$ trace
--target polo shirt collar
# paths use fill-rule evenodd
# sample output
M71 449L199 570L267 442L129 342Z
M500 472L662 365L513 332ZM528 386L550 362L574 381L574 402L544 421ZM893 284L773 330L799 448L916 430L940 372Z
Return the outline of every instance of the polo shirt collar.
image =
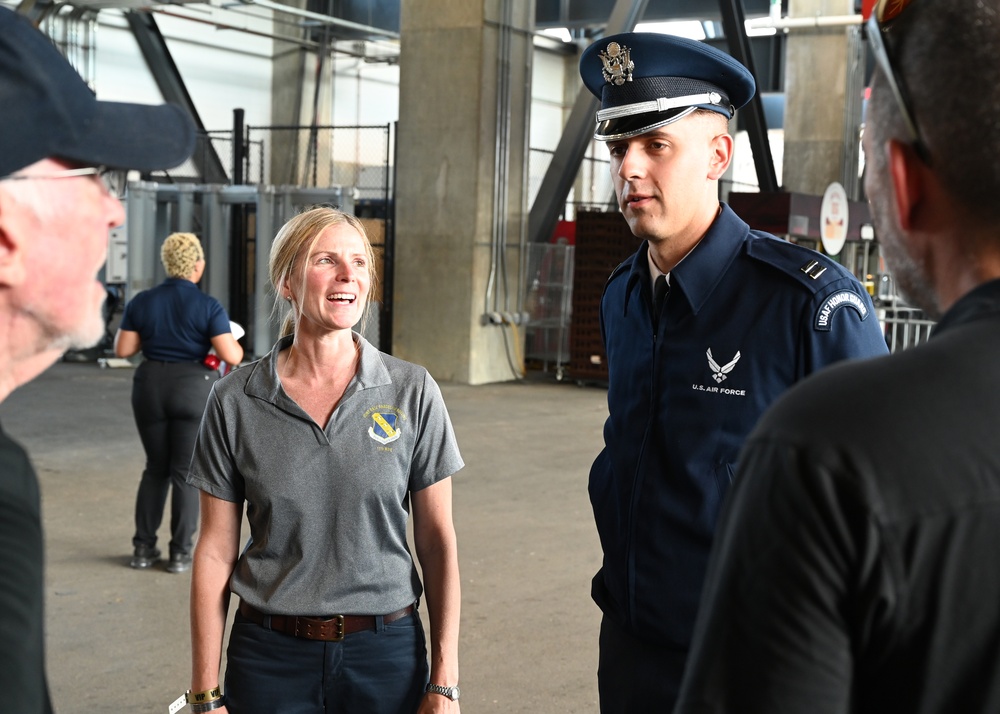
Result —
M359 343L360 355L358 373L355 378L359 385L359 389L366 389L391 384L391 377L383 359L383 354L357 332L353 332L354 340Z
M278 355L281 351L290 347L294 339L292 334L278 339L270 352L258 361L248 379L245 391L248 396L263 399L286 410L295 404L280 387L280 380L275 372ZM357 332L352 332L353 338L359 347L360 353L358 372L345 390L344 399L357 391L390 384L391 378L382 357L382 353Z
M164 281L165 284L178 286L179 287L186 287L197 288L197 285L192 281L185 278L173 277L167 277Z
M743 221L725 204L721 204L722 210L702 239L670 273L671 294L683 294L691 308L693 314L697 314L707 301L730 265L742 248L749 232L749 226ZM632 263L625 291L630 292L644 282L649 290L648 242L644 242ZM624 303L626 313L628 300Z

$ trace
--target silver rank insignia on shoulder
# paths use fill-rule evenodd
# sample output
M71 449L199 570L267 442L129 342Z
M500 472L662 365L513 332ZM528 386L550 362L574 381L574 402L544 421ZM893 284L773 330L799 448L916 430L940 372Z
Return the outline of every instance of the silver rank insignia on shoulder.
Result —
M630 49L612 41L604 51L600 52L599 56L603 64L603 77L608 82L620 86L626 82L631 82L634 65L630 58Z
M827 269L826 267L821 265L817 260L811 260L800 268L801 271L814 280L819 278Z

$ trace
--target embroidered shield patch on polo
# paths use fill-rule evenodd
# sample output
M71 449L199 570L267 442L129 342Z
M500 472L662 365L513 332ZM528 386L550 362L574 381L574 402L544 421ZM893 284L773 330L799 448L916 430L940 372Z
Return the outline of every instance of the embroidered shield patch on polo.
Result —
M370 415L374 423L368 429L369 436L374 440L382 444L387 444L400 438L400 431L397 427L397 416L395 413L375 412Z

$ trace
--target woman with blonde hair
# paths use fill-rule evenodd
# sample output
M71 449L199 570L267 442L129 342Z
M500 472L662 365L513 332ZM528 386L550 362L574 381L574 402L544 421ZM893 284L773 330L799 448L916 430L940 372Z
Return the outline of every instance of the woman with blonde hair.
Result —
M160 558L156 534L162 520L168 492L172 486L170 558L165 569L175 574L191 569L194 534L198 523L199 498L197 490L187 484L185 479L206 400L220 373L202 363L211 349L228 364L239 364L244 352L234 336L228 316L218 300L201 292L197 286L205 268L205 257L199 239L191 233L173 233L164 240L160 258L168 278L163 283L135 295L126 306L113 346L118 357L130 357L141 350L145 359L136 370L133 382L132 403L135 421L147 457L136 499L132 568L147 569Z
M212 711L234 714L285 714L458 712L458 641L460 589L450 476L464 466L439 388L425 369L382 353L352 329L363 316L374 278L373 251L362 224L355 217L322 206L293 217L277 234L270 253L270 278L277 297L291 312L271 353L219 383L210 398L188 479L203 491L201 533L195 554L191 606L193 677L188 699L195 714ZM227 650L225 694L219 684L224 630L231 592L240 598ZM430 668L418 608L424 585L430 626ZM422 585L405 537L411 510L415 548L425 581ZM240 550L244 502L250 529L250 542Z

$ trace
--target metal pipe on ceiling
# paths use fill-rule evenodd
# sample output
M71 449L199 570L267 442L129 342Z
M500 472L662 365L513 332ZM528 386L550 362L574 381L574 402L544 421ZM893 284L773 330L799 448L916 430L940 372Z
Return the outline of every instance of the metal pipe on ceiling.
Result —
M401 37L399 33L372 26L356 23L331 16L291 7L269 0L239 0L244 4L257 6L279 12L293 15L324 24L331 25L359 32L368 35L375 35L397 40Z
M211 26L217 29L234 31L268 39L295 44L311 50L318 48L319 42L275 34L223 22L213 19L201 18L165 9L161 6L155 6L149 10L157 14ZM189 42L186 38L184 41Z
M164 9L165 6L157 6L150 9L153 13L207 25L220 29L234 31L274 40L298 46L308 50L315 51L319 49L320 43L312 40L265 32L244 26L230 24L215 19L201 18L175 11ZM398 46L382 40L366 40L364 46L387 50L385 54L374 55L361 51L353 51L340 45L330 45L327 49L331 55L341 55L369 62L380 62L392 64L398 61ZM191 42L187 38L184 42Z
M748 29L774 29L778 30L811 29L823 27L839 27L859 25L864 21L862 15L838 15L833 16L789 17L773 19L769 17L749 20L746 24Z

